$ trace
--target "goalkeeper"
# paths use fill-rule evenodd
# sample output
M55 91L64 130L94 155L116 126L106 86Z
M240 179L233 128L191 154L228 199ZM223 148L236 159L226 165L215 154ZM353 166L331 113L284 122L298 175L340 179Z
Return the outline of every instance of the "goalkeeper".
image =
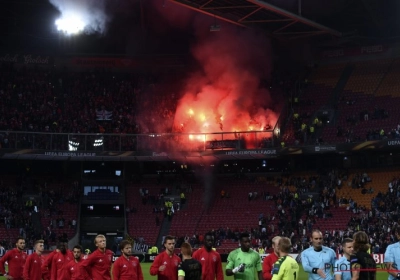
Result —
M249 234L245 233L240 235L240 248L234 250L229 253L227 261L226 270L226 276L232 276L233 274L235 280L256 280L256 271L258 276L258 280L263 280L262 271L261 261L260 256L257 252L250 248L250 239Z

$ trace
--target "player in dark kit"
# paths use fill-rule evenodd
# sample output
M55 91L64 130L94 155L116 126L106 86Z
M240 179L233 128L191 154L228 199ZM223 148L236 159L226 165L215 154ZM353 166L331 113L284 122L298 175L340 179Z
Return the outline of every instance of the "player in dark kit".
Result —
M202 278L202 267L201 263L197 260L196 260L191 257L192 253L192 248L190 244L186 242L184 242L181 246L182 259L183 261L179 264L178 269L178 280L201 280Z
M370 248L368 235L362 231L354 233L353 238L354 242L353 246L355 254L352 254L350 257L352 280L376 280L376 263L372 256L367 252Z

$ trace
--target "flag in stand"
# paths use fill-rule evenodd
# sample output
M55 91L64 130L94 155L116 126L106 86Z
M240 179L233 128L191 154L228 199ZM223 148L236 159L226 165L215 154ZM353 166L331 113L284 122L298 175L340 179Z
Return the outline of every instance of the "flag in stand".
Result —
M96 120L101 120L105 121L103 120L109 121L107 120L112 120L112 112L110 111L104 110L104 109L102 110L97 110L96 113Z

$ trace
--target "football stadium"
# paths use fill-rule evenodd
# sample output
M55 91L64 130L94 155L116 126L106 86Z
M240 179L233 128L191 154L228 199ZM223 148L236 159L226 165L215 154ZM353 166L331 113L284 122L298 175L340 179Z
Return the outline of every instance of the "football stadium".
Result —
M400 44L399 5L395 0L384 4L377 0L101 0L0 0L0 279L60 280L79 279L239 280L400 279L400 109Z

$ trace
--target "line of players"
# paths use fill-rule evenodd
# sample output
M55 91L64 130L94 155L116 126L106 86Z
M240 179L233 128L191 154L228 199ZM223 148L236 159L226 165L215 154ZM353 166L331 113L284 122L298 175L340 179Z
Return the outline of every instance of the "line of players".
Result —
M139 261L136 257L131 256L132 246L129 241L123 240L119 245L122 255L115 261L111 270L112 260L114 253L106 248L106 239L104 235L96 235L94 242L97 249L86 258L82 258L82 247L78 245L73 248L72 252L68 250L66 243L61 243L56 250L52 252L45 258L42 254L44 250L44 240L38 240L34 242L34 252L28 256L25 252L25 239L18 237L16 243L16 248L8 251L0 260L0 271L7 279L14 280L109 280L123 280L128 279L143 280L142 270ZM189 243L183 243L181 247L182 260L174 254L175 244L175 238L171 236L166 236L164 244L165 250L155 258L150 268L150 274L158 277L158 280L223 280L222 264L220 254L213 248L214 242L214 236L208 232L205 236L204 247L192 253L192 249ZM227 276L234 275L236 279L254 279L255 275L254 271L258 271L258 279L262 280L261 261L259 254L250 248L250 238L248 234L241 234L240 239L241 247L231 252L228 258L228 264L225 272ZM5 267L8 262L8 271L6 274Z
M7 279L16 280L111 280L111 275L114 280L132 279L143 280L143 276L139 260L132 256L132 244L124 239L119 245L122 255L115 261L111 273L111 266L114 253L106 248L106 239L104 235L96 235L94 242L98 249L85 258L82 253L82 247L78 245L73 248L72 252L68 250L65 243L60 244L57 249L44 258L42 254L44 249L44 240L37 240L34 244L34 253L28 256L24 253L25 245L25 240L19 237L16 242L16 248L9 251L0 259L0 271ZM335 252L330 248L323 246L323 234L318 230L313 230L311 237L311 246L300 254L303 268L309 275L309 280L342 280L376 280L376 263L368 252L369 246L369 238L365 232L356 232L352 239L347 238L343 240L343 257L337 260ZM165 250L155 258L150 268L150 275L158 276L158 280L224 280L221 258L214 248L214 236L210 233L206 233L203 247L193 253L189 243L183 243L181 247L182 260L174 254L175 244L175 238L171 236L166 236L164 244ZM230 252L225 272L226 276L234 276L235 280L245 279L272 280L282 279L287 280L297 279L299 272L299 266L295 260L289 256L291 245L290 239L283 237L274 237L273 242L274 253L267 255L261 267L261 259L258 253L251 249L249 234L241 234L240 239L240 247ZM384 260L387 265L389 276L389 280L400 279L400 274L397 270L400 259L400 242L387 246ZM400 240L400 227L395 233ZM8 274L5 270L6 261L8 265Z
M111 280L111 266L114 253L110 250L106 249L106 239L104 235L97 235L94 240L97 249L90 255L84 256L80 245L75 245L72 251L68 250L66 243L60 243L55 251L51 252L46 258L43 256L44 244L44 240L38 240L34 242L34 252L28 256L25 252L25 238L18 237L16 243L16 248L8 251L0 260L0 271L8 280L101 280L99 279ZM119 244L122 256L115 261L112 273L114 280L131 279L137 279L144 280L138 259L131 256L132 246L129 241L124 240ZM8 272L5 271L5 264L8 263Z
M353 239L347 238L342 241L344 254L340 259L336 259L336 253L330 248L323 245L323 236L320 230L313 230L310 238L311 246L299 255L304 270L308 275L308 280L376 280L377 265L370 253L369 237L364 231L358 231L353 235ZM296 260L289 256L292 246L290 239L285 237L276 237L272 239L274 252L265 258L262 265L260 255L250 248L250 238L248 234L242 234L239 239L240 247L229 253L225 272L226 276L234 276L235 280L291 280L297 280L299 276L299 266ZM191 258L192 251L189 244L184 243L181 249L183 262L179 265L180 259L174 253L175 241L173 237L169 236L164 244L166 251L156 257L150 269L150 275L158 275L158 280L224 280L219 253L213 250L213 235L208 233L205 237L204 247L194 252ZM389 276L388 280L400 279L400 242L387 246L384 259ZM396 237L400 241L400 226L396 230ZM175 276L178 268L178 279Z

